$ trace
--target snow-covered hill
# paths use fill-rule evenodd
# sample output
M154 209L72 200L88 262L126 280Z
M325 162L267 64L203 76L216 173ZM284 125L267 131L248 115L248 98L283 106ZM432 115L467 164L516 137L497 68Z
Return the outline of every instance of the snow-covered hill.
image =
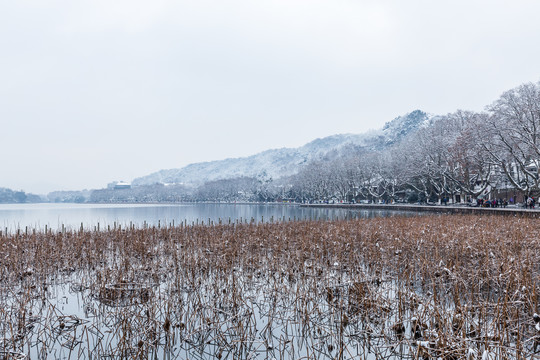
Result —
M311 161L322 157L331 151L339 151L350 145L361 147L371 150L379 150L398 142L404 137L417 129L430 120L431 116L420 110L416 110L408 114L398 117L387 123L382 129L362 134L340 134L314 140L300 148L285 148L269 150L248 157L238 158L233 158L208 162L191 164L179 169L162 170L133 180L133 186L161 183L166 184L172 184L199 185L208 181L246 176L251 177L262 177L277 179L284 176L289 176L297 173L301 167Z

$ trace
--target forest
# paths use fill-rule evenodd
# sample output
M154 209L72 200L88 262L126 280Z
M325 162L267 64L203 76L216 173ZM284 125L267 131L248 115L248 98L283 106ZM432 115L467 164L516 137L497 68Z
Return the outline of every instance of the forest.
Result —
M404 202L416 203L437 202L447 198L451 202L474 202L479 199L494 198L505 199L511 203L521 202L527 197L540 195L539 163L540 159L540 82L523 84L505 92L482 112L460 110L441 116L430 117L417 128L399 137L399 141L380 148L351 145L332 151L302 166L294 176L273 178L263 173L255 177L244 176L210 181L196 187L180 184L160 184L137 186L127 189L104 189L76 192L56 192L49 194L47 201L56 202L183 202L201 201L216 202ZM40 197L19 191L0 189L0 202L32 202L43 201Z
M232 202L236 201L337 202L435 202L445 198L458 202L475 201L480 198L507 198L512 202L520 201L526 196L534 196L540 194L540 182L538 168L540 157L540 82L524 84L505 92L482 112L459 110L443 116L432 117L417 130L406 135L398 142L379 151L353 145L326 154L322 157L303 166L296 175L275 179L267 177L242 177L212 181L196 188L178 185L166 186L160 184L123 190L100 190L92 192L90 198L91 202L124 201L214 201Z

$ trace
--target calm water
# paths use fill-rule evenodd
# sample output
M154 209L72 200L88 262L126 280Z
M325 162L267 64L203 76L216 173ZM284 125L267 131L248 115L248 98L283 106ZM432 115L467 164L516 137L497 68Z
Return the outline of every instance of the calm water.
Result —
M117 223L123 226L131 223L137 226L142 226L145 222L150 225L165 224L187 222L188 224L210 220L217 223L220 219L224 222L244 221L253 219L259 222L264 219L265 222L270 221L300 219L339 219L360 217L364 218L371 217L403 215L417 215L413 212L377 210L367 210L304 208L297 205L285 205L275 204L271 205L239 204L0 204L0 229L4 232L6 228L11 232L18 229L33 228L42 229L46 227L53 229L60 229L63 225L69 228L79 228L82 223L85 228L93 228L99 223L101 228Z

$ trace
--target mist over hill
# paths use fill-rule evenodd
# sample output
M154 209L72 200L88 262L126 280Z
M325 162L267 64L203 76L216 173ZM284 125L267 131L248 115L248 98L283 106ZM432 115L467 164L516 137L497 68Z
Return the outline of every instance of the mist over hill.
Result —
M487 199L496 200L496 204L522 204L540 196L539 158L540 83L526 83L505 92L482 112L460 110L440 116L435 116L416 110L387 122L381 129L359 134L338 134L314 140L300 147L267 150L251 156L191 164L182 168L163 170L135 179L130 183L114 182L102 189L71 192L57 192L49 194L48 200L56 202L92 202L96 203L117 202L133 203L140 202L301 202L415 202L466 202L470 204ZM0 202L29 202L38 200L21 191L0 188ZM477 141L485 136L490 142Z
M259 200L266 201L265 194L270 183L277 186L288 183L288 179L297 175L310 164L319 160L331 161L353 152L357 154L383 151L423 127L427 126L437 118L419 110L416 110L385 123L383 128L360 134L339 134L317 139L297 148L284 148L267 150L251 156L191 164L182 168L163 170L132 180L132 188L121 190L109 186L105 189L73 191L54 191L45 196L38 196L8 189L0 189L0 203L41 202L68 202L72 203L89 202L133 202L164 201L172 202L197 200L222 197L222 195L207 195L214 192L216 188L228 188L232 198L238 193L256 193Z
M310 162L321 158L332 152L339 154L353 147L360 148L371 151L384 149L398 142L404 137L430 122L433 117L422 111L416 110L405 115L397 117L385 124L383 128L362 134L340 134L316 139L299 148L286 148L267 150L251 156L191 164L182 168L162 170L133 180L133 186L138 186L158 184L179 184L196 187L211 181L243 177L266 178L276 179L297 174L302 167Z

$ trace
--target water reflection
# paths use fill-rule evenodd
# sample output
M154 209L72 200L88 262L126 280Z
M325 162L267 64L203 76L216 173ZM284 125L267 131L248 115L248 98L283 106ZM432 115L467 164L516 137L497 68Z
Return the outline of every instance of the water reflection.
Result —
M383 217L399 215L412 216L419 215L415 212L388 210L364 210L329 208L305 208L297 205L267 204L6 204L1 204L0 209L0 222L2 229L10 231L28 228L44 229L46 225L53 230L60 229L63 225L68 228L79 228L82 223L85 228L94 228L99 224L102 228L116 224L125 226L132 224L136 226L164 224L165 225L185 223L190 224L194 223L223 222L253 221L260 222L297 220L302 219L325 220L379 217Z

